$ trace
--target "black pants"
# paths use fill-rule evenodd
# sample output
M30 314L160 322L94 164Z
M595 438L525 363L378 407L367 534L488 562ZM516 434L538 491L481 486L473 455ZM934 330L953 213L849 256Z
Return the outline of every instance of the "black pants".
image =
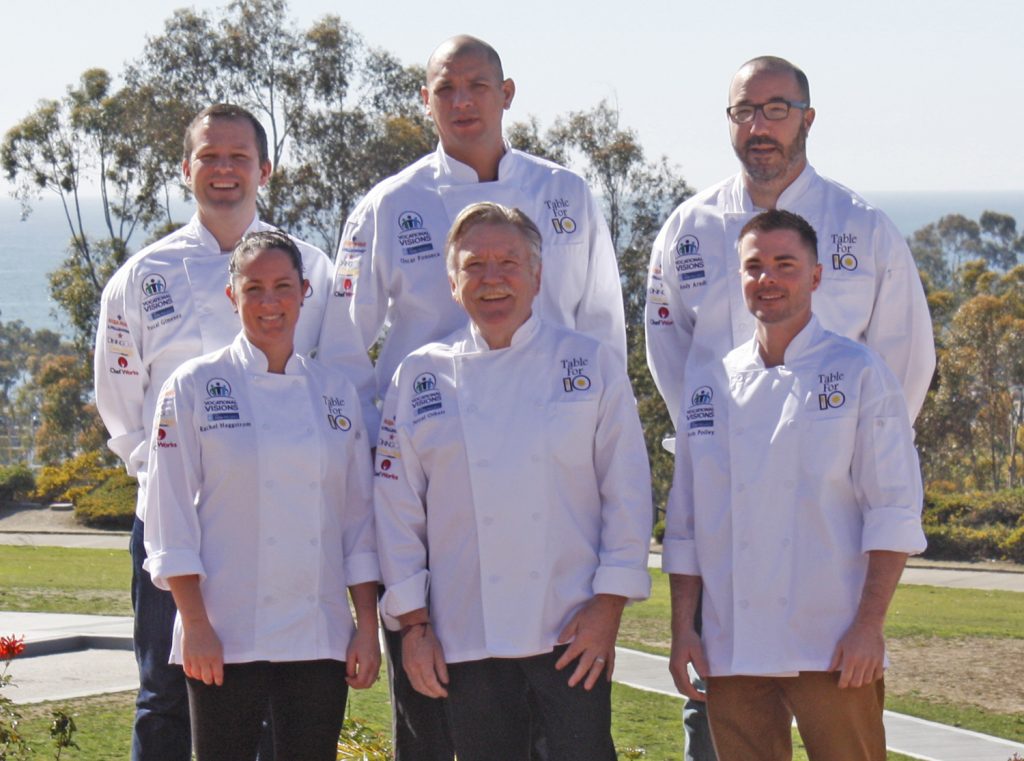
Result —
M537 712L532 717L543 733L549 757L561 761L608 761L616 758L611 732L611 685L602 677L590 692L579 685L571 689L567 683L575 664L561 671L555 670L555 663L567 647L562 645L551 653L525 658L493 658L476 661L448 664L449 680L447 705L458 761L529 761L531 754L531 695Z
M274 755L278 761L335 761L337 752L337 742L344 717L348 686L345 680L345 663L334 660L290 662L257 662L225 665L223 686L207 685L199 680L187 678L193 744L197 761L253 761L256 757L268 701L274 729Z

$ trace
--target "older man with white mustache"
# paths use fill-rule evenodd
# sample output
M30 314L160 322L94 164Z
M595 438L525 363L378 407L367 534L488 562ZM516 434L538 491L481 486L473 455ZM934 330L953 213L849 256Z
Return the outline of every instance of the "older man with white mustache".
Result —
M650 585L645 563L651 524L650 476L643 438L628 377L615 351L589 336L543 322L531 309L541 281L540 232L520 210L482 202L466 208L455 221L446 245L451 294L470 316L470 326L408 355L396 372L386 398L376 460L375 504L385 594L380 605L388 626L402 631L403 664L413 686L425 696L447 699L458 759L529 759L531 722L539 723L552 759L590 761L616 757L610 733L610 682L621 612L627 601L647 598ZM536 713L528 707L527 692L534 694Z

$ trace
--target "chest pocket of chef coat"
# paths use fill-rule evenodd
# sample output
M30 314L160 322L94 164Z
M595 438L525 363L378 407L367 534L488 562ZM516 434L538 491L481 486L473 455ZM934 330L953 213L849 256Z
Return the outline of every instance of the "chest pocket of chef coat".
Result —
M817 396L805 407L800 432L800 469L805 478L817 480L838 476L845 482L851 465L856 440L858 419L855 405L847 400L843 406L849 405L848 409L820 409L821 404L828 404L828 397L823 401Z
M593 396L583 396L585 392L574 391L565 393L565 398L546 404L546 436L547 456L564 468L589 473L593 471L595 437L598 420L599 401L595 392Z
M824 263L822 281L820 287L812 296L812 309L826 328L840 334L857 339L867 328L873 310L876 292L873 274L864 272L831 272L828 263Z

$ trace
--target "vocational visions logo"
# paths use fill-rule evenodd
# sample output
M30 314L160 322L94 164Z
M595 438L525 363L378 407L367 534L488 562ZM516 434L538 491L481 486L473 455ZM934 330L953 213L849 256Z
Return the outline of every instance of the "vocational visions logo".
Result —
M437 384L436 375L425 371L414 378L413 385L413 390L416 395L411 399L414 415L419 416L432 411L441 411L443 407L442 394L436 390Z
M215 377L209 380L206 385L208 397L203 403L208 422L212 422L224 420L236 420L240 419L238 403L231 397L232 389L229 383L224 379Z
M675 247L675 267L678 279L682 283L705 278L705 264L700 253L700 241L695 235L686 234L679 238Z
M686 411L687 426L689 430L713 429L714 425L713 389L705 385L696 389L691 396L690 405Z
M401 231L408 231L422 229L424 226L423 218L420 214L414 211L404 211L399 215L398 224Z
M141 289L145 298L142 302L142 308L151 321L170 315L174 313L173 299L168 291L166 281L162 275L152 273L142 278Z
M564 392L585 391L591 388L591 379L584 372L589 364L589 359L584 357L576 357L569 359L562 359L560 363L565 375L562 379Z

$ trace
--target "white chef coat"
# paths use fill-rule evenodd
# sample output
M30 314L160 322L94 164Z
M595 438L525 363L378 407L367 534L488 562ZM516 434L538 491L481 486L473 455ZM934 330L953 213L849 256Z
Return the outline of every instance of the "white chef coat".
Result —
M195 215L187 225L133 255L112 277L102 293L94 360L94 373L97 407L110 435L108 445L125 463L128 473L140 477L138 516L144 519L147 449L158 391L173 371L185 361L228 345L240 329L240 321L224 291L228 281L228 256L221 251L219 243ZM331 283L330 260L321 250L296 240L303 258L304 276L310 282L295 333L295 352L310 356L317 347ZM364 417L375 430L378 419L372 401L374 394L372 368L350 322L341 318L332 329L332 364L341 366L365 398ZM276 229L255 219L245 233Z
M452 298L446 269L444 245L451 225L460 211L472 203L490 201L521 209L542 231L542 285L533 307L544 320L586 333L608 345L625 363L626 347L623 303L616 257L604 217L583 178L558 165L507 147L499 164L497 181L480 183L475 170L445 154L440 144L437 150L377 185L353 211L346 224L336 263L334 287L327 314L328 325L344 322L339 313L349 308L367 349L375 343L386 324L387 331L377 362L377 388L382 399L397 365L407 354L468 324L466 313ZM325 330L325 343L332 335Z
M203 598L211 623L222 642L225 663L327 659L344 660L353 628L346 587L380 579L373 522L371 464L358 396L345 376L294 354L282 374L268 373L266 356L240 334L228 347L183 364L164 385L153 424L145 530L146 566L158 588L168 589L167 578L198 573ZM175 618L171 662L181 663L181 614Z
M786 348L784 365L766 368L753 339L731 352L721 361L687 370L686 406L678 421L676 472L667 510L663 571L703 578L703 639L712 675L790 675L802 670L827 671L836 645L854 618L866 576L869 550L919 553L926 545L920 521L923 497L919 467L900 385L877 355L860 344L826 331L814 317Z
M514 335L511 347L491 351L473 326L461 330L442 343L429 344L404 359L386 398L376 457L375 506L383 576L387 590L380 604L388 626L397 627L396 616L427 606L448 663L492 657L524 657L550 652L567 621L595 594L604 593L640 600L649 596L650 581L646 566L651 523L650 477L644 441L629 382L620 360L605 346L583 334L547 324L533 316Z
M902 384L912 422L923 404L936 363L930 315L919 276L906 242L889 219L850 190L817 174L810 164L778 198L777 207L802 215L817 231L819 260L823 269L821 285L813 295L813 310L826 328L876 349ZM685 371L691 358L694 365L718 359L749 338L754 329L754 319L746 307L741 289L737 243L739 231L757 212L739 174L685 201L667 220L654 244L649 268L645 323L649 369L675 423L680 412Z

